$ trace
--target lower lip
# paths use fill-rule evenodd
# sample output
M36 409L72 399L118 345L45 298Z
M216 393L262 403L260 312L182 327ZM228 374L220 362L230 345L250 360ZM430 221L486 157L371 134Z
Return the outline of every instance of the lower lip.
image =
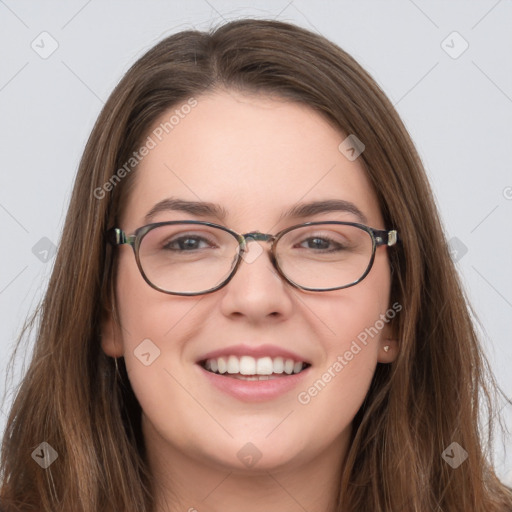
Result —
M270 400L278 397L295 388L305 377L308 374L311 367L309 367L297 374L292 374L285 377L277 377L272 379L259 381L251 381L241 380L232 377L228 377L208 371L198 364L200 371L209 379L210 383L220 390L240 400L258 402Z

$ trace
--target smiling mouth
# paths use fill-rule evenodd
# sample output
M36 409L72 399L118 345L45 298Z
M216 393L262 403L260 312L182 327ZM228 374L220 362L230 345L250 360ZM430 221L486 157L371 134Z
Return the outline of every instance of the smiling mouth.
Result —
M204 360L199 363L202 368L211 373L240 380L251 381L261 381L287 377L300 373L311 366L309 363L287 359L280 357L270 358L272 357L255 358L248 356L237 357L233 355L230 356Z

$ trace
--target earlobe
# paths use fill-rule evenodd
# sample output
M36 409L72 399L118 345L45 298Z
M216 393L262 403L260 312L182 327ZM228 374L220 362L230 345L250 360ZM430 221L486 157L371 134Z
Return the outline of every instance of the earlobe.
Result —
M398 354L399 349L399 345L396 334L395 326L389 323L385 326L379 341L378 362L386 364L392 363L396 358Z
M378 357L378 362L386 364L393 362L396 358L398 354L398 344L397 340L388 338L383 338L380 342Z
M101 346L105 354L111 357L117 358L124 356L123 345L119 327L117 323L114 319L112 311L108 312L105 311L101 327Z

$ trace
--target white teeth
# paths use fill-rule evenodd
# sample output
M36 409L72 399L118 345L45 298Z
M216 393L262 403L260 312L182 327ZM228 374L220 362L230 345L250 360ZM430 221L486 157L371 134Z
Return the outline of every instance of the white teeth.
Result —
M283 373L284 369L284 361L282 357L275 357L273 361L273 365L274 373L280 374Z
M227 369L227 362L225 358L224 357L220 357L217 359L218 367L218 371L221 375L222 374L226 373Z
M240 359L240 369L239 373L243 375L252 375L256 374L256 362L254 358L249 356L242 356Z
M237 357L235 356L229 356L227 363L227 372L230 374L234 374L239 373L239 361Z
M273 362L271 358L269 357L265 357L263 358L259 358L256 363L256 374L261 375L271 375L273 372Z
M244 355L239 358L234 355L205 360L204 368L214 373L224 374L226 373L247 376L270 376L273 374L282 374L283 372L289 375L301 372L305 364L300 361L295 361L292 359L285 359L281 357L272 358L268 356L257 359L251 356ZM242 380L267 380L264 378L252 377Z
M257 376L259 375L247 376L242 375L238 375L234 377L232 377L239 380L252 381L258 381L274 379L277 377L272 377L267 375Z
M284 364L284 372L291 375L294 369L294 361L290 359L287 359Z

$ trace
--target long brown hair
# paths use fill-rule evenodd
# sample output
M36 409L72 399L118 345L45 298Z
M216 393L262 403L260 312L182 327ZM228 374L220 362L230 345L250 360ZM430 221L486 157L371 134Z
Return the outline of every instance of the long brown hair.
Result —
M151 474L147 465L140 425L141 409L131 389L122 357L117 365L100 348L101 317L112 308L112 287L115 276L115 255L107 243L105 233L121 210L137 170L118 173L145 139L155 120L171 107L219 87L273 94L311 106L346 134L355 134L366 146L360 158L376 191L385 223L399 231L402 240L398 250L389 252L393 271L391 299L404 306L395 321L400 353L392 365L378 365L367 398L354 419L353 437L340 483L338 511L502 511L512 509L512 494L497 478L489 461L492 438L481 435L479 419L487 414L492 421L497 387L477 339L468 307L453 265L423 166L406 130L389 100L365 70L350 56L328 40L290 24L263 20L241 20L225 24L212 32L185 31L164 39L134 64L111 94L93 129L81 160L51 280L45 298L22 334L22 338L35 328L36 342L30 365L15 396L3 442L0 496L7 511L84 512L153 511ZM31 458L31 453L45 441L59 454L57 460L44 471ZM455 470L442 459L443 450L456 441L467 453L467 460Z

